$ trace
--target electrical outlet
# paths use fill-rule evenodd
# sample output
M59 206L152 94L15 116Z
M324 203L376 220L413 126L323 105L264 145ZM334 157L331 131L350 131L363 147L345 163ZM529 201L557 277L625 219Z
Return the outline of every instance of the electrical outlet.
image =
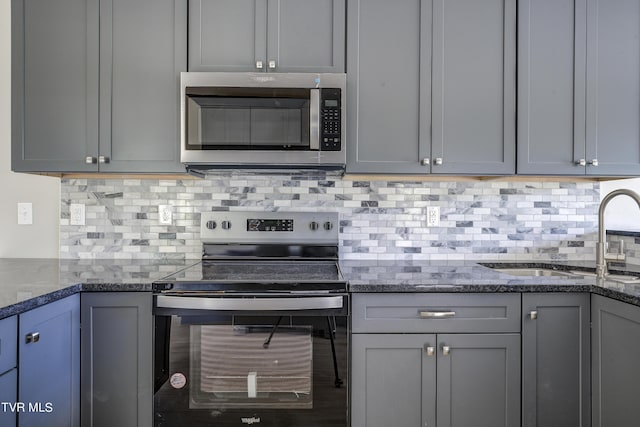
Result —
M85 204L70 204L70 225L77 225L81 226L85 225Z
M32 203L17 203L18 219L18 225L33 225L33 212Z
M438 227L440 224L440 207L436 206L429 206L431 207L427 207L426 216L426 223L427 227Z
M159 216L159 223L165 225L171 225L172 223L172 206L168 205L159 205L159 210L158 208Z

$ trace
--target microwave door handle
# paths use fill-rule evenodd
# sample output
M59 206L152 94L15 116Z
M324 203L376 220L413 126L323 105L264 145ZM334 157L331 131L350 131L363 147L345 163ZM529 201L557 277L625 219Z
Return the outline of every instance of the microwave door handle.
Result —
M320 89L310 89L310 133L309 150L320 150Z

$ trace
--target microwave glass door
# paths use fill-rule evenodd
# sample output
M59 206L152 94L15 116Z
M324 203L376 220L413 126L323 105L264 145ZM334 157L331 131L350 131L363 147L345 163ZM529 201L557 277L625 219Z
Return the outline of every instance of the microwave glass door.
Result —
M313 113L312 98L313 89L261 88L188 88L186 94L186 114L187 128L186 149L191 150L310 150L311 138L310 121Z

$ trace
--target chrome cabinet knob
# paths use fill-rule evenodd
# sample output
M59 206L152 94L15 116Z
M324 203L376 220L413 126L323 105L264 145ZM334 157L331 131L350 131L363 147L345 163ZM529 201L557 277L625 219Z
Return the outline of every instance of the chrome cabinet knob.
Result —
M529 312L529 318L532 320L536 320L538 316L538 312L534 310Z
M98 161L99 163L104 164L108 163L110 162L110 158L106 156L99 156Z
M434 164L439 166L443 164L443 159L441 158L435 158L434 160Z
M88 156L85 159L85 163L88 164L95 164L97 161L96 157Z
M450 353L451 349L450 347L445 345L445 346L442 347L442 351L444 356L448 356Z
M259 69L263 69L264 66L263 61L259 60L257 61L256 62L256 68Z
M421 164L424 166L429 166L430 164L430 158L424 158L421 160Z
M435 347L430 346L427 344L425 344L425 351L427 355L428 356L430 357L435 355Z
M584 159L580 159L576 161L575 160L575 164L578 166L586 166L586 160Z
M598 165L599 167L599 164L598 159L594 159L589 162L589 165L597 167Z
M275 69L276 67L276 61L274 60L269 60L268 63L268 68L271 69Z

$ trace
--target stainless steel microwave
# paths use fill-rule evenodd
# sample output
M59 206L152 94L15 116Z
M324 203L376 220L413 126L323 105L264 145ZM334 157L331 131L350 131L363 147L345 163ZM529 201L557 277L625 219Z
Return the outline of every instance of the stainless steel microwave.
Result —
M346 75L335 73L261 73L183 72L181 76L181 160L189 170L216 168L300 168L343 169L346 162L345 131L346 127Z

